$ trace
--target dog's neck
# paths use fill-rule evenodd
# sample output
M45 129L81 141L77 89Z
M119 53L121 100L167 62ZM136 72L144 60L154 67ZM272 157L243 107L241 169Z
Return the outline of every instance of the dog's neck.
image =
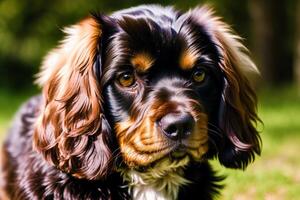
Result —
M178 192L179 190L179 186L188 183L188 181L182 177L182 173L183 175L182 169L172 172L167 173L169 174L159 174L141 173L136 171L132 171L128 174L131 179L130 187L130 192L133 200L143 200L147 199L156 200L172 200L177 199ZM156 177L157 174L161 177Z
M178 194L180 186L188 184L190 182L184 178L184 173L183 169L188 163L189 159L186 158L179 161L170 161L169 159L165 159L160 162L153 167L142 172L132 169L128 170L124 170L122 173L124 178L129 184L129 191L131 195L133 200L143 200L147 199L156 200L170 200L177 199Z

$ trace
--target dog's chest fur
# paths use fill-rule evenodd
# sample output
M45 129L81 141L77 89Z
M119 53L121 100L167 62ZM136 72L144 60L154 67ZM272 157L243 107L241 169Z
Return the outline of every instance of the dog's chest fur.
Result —
M129 172L128 177L131 179L129 187L129 192L131 195L133 200L143 200L147 199L156 200L169 200L176 199L178 194L180 184L183 185L189 182L181 176L181 170L178 170L178 172L172 172L163 175L159 174L141 173L134 171Z
M165 160L160 163L155 167L148 170L144 172L140 172L135 170L126 170L122 172L124 178L129 184L129 192L133 200L143 200L147 199L156 200L170 200L177 199L178 194L180 186L188 184L191 181L189 181L183 177L183 170L189 159L184 159L179 162L170 162L169 160Z

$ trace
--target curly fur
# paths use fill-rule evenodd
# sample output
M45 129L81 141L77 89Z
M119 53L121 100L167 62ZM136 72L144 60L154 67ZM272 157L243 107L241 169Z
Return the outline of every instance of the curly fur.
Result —
M16 117L2 148L1 157L0 195L1 199L135 199L199 199L210 200L220 193L222 177L216 176L209 164L209 159L217 158L224 167L243 169L260 153L261 142L256 126L259 121L256 108L257 102L255 93L247 77L248 73L257 71L239 37L207 6L198 7L187 12L178 11L171 7L163 7L156 5L145 5L115 12L111 15L95 14L64 30L66 38L44 58L37 82L42 89L42 94L32 98L22 106ZM176 117L183 113L190 121L190 125L182 128L186 135L176 139L167 134L161 123L168 116ZM193 76L200 68L206 75L202 82L193 81ZM120 80L125 73L124 80Z

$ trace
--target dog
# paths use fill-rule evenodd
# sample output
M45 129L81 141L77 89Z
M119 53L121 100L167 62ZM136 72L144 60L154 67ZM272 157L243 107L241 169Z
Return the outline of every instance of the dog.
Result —
M241 40L222 19L216 16L214 10L208 6L197 7L186 12L179 11L171 7L164 7L157 5L143 5L115 12L109 15L94 13L77 24L65 29L66 36L60 44L45 57L36 82L42 87L42 94L32 98L22 106L17 115L2 148L1 159L1 199L63 199L67 200L84 199L131 199L135 200L148 199L154 200L193 199L209 200L217 196L223 186L222 181L224 177L217 175L210 165L209 160L218 159L221 165L230 168L243 169L261 153L261 140L256 126L260 120L257 114L257 97L247 75L257 70Z

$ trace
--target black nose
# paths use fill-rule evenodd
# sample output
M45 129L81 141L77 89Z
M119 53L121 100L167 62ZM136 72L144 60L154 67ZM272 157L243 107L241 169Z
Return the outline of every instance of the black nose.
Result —
M178 140L183 139L190 135L194 126L195 122L193 118L190 114L186 113L169 113L160 119L158 123L163 133L169 138L173 140Z

